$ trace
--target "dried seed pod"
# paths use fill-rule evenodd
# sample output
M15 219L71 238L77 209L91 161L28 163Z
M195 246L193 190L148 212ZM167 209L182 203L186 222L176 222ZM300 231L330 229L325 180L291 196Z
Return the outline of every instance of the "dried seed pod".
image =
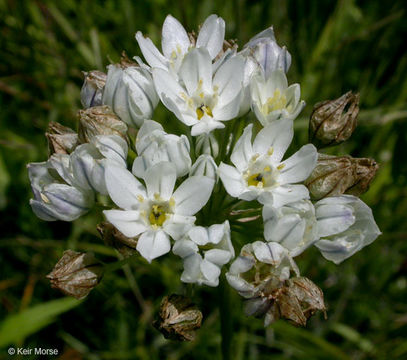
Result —
M137 241L139 240L136 238L129 238L124 235L111 224L107 222L104 222L97 225L97 229L101 235L106 245L111 246L118 250L124 257L128 257L136 253Z
M99 135L117 135L126 140L127 126L111 109L109 106L104 105L102 106L96 106L83 110L79 110L78 114L79 124L78 132L79 140L83 143L90 142L93 137Z
M81 102L84 108L87 108L95 106L102 105L102 99L103 91L106 81L107 75L100 71L94 70L89 72L84 72L85 78L84 83L81 90Z
M50 122L47 131L45 135L48 141L49 150L51 155L55 153L60 154L68 154L72 152L76 147L79 143L78 136L73 130L60 124L56 122Z
M305 183L309 190L312 200L318 200L330 196L338 196L344 194L350 194L358 196L367 191L370 183L373 179L378 168L378 165L374 159L364 158L353 158L349 156L334 156L319 154L317 165Z
M201 311L193 304L189 298L179 295L174 294L164 297L161 303L158 319L154 321L153 325L168 339L182 341L193 341L195 338L195 331L201 327L202 317Z
M356 119L359 112L359 94L353 94L349 91L338 99L325 101L316 104L311 115L309 125L309 141L313 143L319 148L338 144L347 140L352 134L356 127L357 123Z
M90 253L81 253L70 250L66 250L61 258L57 263L51 273L47 275L51 282L51 286L58 289L67 295L75 297L77 299L81 299L87 296L92 289L98 285L103 275L103 265Z

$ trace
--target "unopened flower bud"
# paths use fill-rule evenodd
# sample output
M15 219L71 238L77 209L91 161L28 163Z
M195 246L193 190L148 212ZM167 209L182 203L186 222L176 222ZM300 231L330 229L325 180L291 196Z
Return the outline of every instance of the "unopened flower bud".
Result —
M215 181L217 181L218 177L217 172L217 166L212 156L205 154L201 154L192 166L190 171L189 174L191 176L205 176Z
M339 144L345 141L351 136L357 125L357 116L359 112L359 94L353 94L349 91L338 99L325 101L316 104L311 115L309 125L309 141L320 147L322 147Z
M127 125L111 110L109 106L104 105L102 106L96 106L83 110L79 110L78 114L79 124L78 133L81 143L90 142L92 138L98 135L117 135L126 140Z
M103 95L103 104L109 105L112 109L120 118L123 122L140 129L145 119L151 119L154 110L158 103L159 99L154 87L153 80L150 73L147 69L137 66L129 66L124 68L119 65L108 65L108 74Z
M111 246L118 250L124 257L128 257L136 253L137 238L129 238L124 235L111 224L107 222L104 222L97 225L97 229L101 235L103 240L107 246Z
M87 296L91 290L99 284L103 274L103 265L90 253L81 253L70 250L67 250L55 266L52 272L47 277L51 282L51 286L58 289L67 295L75 297L77 299L81 299Z
M153 325L168 339L182 341L193 341L195 338L195 331L201 327L202 317L201 311L192 303L190 299L184 296L174 294L163 298L161 304L158 319L154 321Z
M47 138L48 142L49 150L51 155L55 153L60 154L68 154L72 152L76 147L79 143L78 139L78 135L71 129L60 124L56 122L50 122L48 126L48 130L45 134Z
M84 108L87 108L100 105L102 104L102 99L103 91L106 81L106 74L96 70L88 72L84 72L85 78L84 83L81 90L81 102Z
M350 194L358 196L367 191L370 183L373 179L378 168L378 165L374 159L364 158L353 158L349 156L342 156L338 157L329 155L319 154L317 165L305 183L309 190L312 200L319 200L326 197L337 196L344 194Z
M203 134L198 136L197 138L195 150L197 154L207 154L212 155L213 158L216 158L219 153L219 144L218 142L212 133L208 133L210 134Z

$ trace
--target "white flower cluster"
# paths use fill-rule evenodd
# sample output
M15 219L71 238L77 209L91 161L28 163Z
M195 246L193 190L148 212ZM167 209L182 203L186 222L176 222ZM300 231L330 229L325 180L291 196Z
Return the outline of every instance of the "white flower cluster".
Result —
M292 259L314 244L326 259L339 263L373 241L380 233L368 206L356 197L348 195L329 197L313 203L303 182L309 177L317 162L317 149L308 143L288 158L284 156L293 139L293 122L303 108L299 84L288 85L286 74L291 63L291 57L287 50L278 46L271 27L251 39L239 53L234 46L224 47L225 22L214 14L207 18L196 37L188 33L176 19L169 15L163 24L161 53L150 39L137 32L136 38L146 63L137 57L137 63L108 65L107 77L99 74L97 84L86 81L82 90L82 103L86 107L106 105L125 123L138 131L135 139L129 136L128 142L118 135L96 135L87 143L82 144L69 154L53 154L47 162L30 164L29 173L34 195L31 205L37 216L46 221L59 220L72 221L87 212L93 205L98 194L109 195L112 209L103 211L105 218L127 237L136 238L138 252L149 262L171 251L183 259L184 270L181 276L183 282L217 286L222 266L235 259L227 275L230 285L246 297L253 297L261 285L247 282L244 275L258 262L271 265L274 277L280 281L288 280L291 270L298 274L298 269ZM241 255L235 258L233 234L239 231L229 216L232 210L240 209L244 214L247 202L257 202L263 205L264 239L247 239ZM151 119L159 101L181 122L190 129L181 136L167 133L162 125ZM244 222L245 226L250 230L250 222ZM254 116L247 115L250 108ZM243 126L233 126L237 122Z

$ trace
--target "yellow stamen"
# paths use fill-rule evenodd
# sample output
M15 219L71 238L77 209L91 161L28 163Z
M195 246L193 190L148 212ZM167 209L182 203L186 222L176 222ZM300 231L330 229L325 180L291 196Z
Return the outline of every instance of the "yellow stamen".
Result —
M277 167L278 170L282 170L285 166L285 164L281 164L278 166Z
M280 110L286 107L287 103L287 99L285 95L281 93L280 89L276 89L274 92L272 97L268 98L263 110L266 110L263 112L269 113L276 110Z
M263 175L259 173L257 173L250 176L247 181L249 187L250 186L263 187L264 183Z
M149 220L151 225L162 226L166 219L166 214L162 206L158 205L153 205L151 211L149 215Z
M202 117L206 114L211 117L213 117L212 111L211 110L208 106L204 105L202 105L196 109L196 113L199 121Z

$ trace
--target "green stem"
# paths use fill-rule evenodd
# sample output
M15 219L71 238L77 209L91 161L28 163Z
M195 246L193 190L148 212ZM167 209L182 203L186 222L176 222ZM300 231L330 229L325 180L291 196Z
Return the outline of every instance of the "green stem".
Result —
M233 327L232 318L232 308L230 305L230 289L226 281L224 274L222 274L220 279L219 290L219 308L221 327L221 344L222 360L230 360L232 357L231 351L232 333L232 325Z

